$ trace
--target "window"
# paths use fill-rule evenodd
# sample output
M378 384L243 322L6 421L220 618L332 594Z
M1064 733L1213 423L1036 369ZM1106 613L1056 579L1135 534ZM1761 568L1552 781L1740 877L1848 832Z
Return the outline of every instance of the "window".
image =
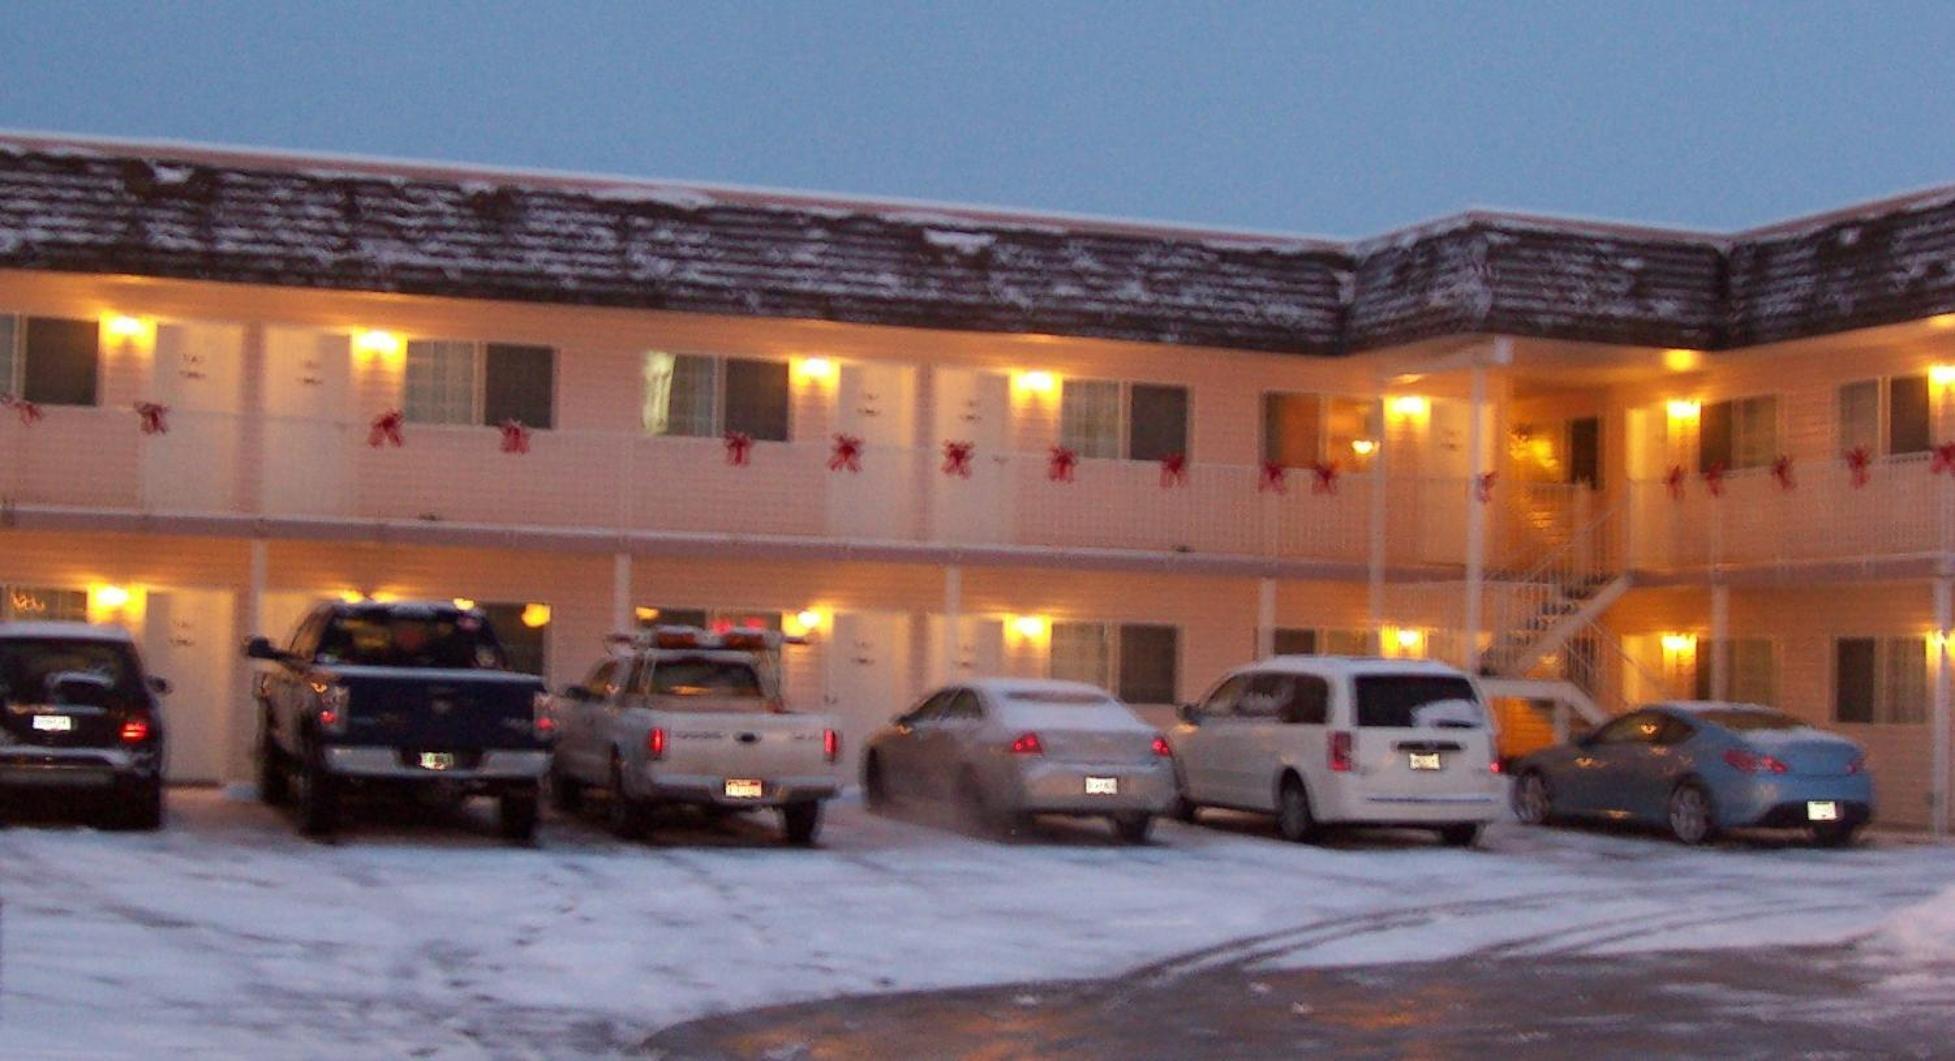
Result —
M789 368L787 362L651 352L644 355L645 392L642 421L648 434L687 437L715 437L739 431L756 440L785 441L789 438L790 403Z
M1327 630L1322 632L1320 640L1322 654L1341 656L1375 656L1379 654L1377 633L1366 630Z
M0 316L0 392L43 405L93 406L98 404L99 327L96 321L48 318Z
M87 617L87 596L86 591L18 586L0 587L0 620L73 621L85 621Z
M1319 677L1271 673L1261 673L1252 676L1237 705L1237 713L1243 717L1278 720L1291 724L1323 724L1327 721L1329 692L1327 681Z
M596 666L580 685L599 700L609 700L616 695L620 687L619 677L620 661L614 658L605 660Z
M1213 718L1227 717L1233 715L1236 704L1247 685L1249 678L1245 675L1237 675L1227 679L1207 696L1201 704L1200 714L1206 717Z
M1317 653L1317 631L1309 629L1279 628L1273 632L1273 655L1313 655Z
M1148 624L1116 624L1057 622L1052 625L1049 673L1052 678L1079 681L1110 689L1129 704L1174 704L1178 685L1178 629L1172 626Z
M978 720L982 718L982 709L977 695L969 689L959 689L944 708L942 717L948 720Z
M1189 393L1186 387L1107 381L1066 379L1061 385L1060 442L1082 458L1158 461L1174 454L1189 455L1188 425Z
M1926 721L1928 646L1925 638L1839 638L1835 644L1835 721L1847 723L1912 724Z
M1931 410L1929 380L1925 375L1859 381L1843 385L1838 392L1840 446L1843 453L1862 448L1871 455L1897 455L1929 452L1932 447Z
M1718 465L1729 471L1770 466L1780 454L1778 435L1778 399L1776 395L1767 395L1708 404L1702 407L1700 425L1699 471L1707 471Z
M1586 417L1568 421L1569 460L1567 466L1567 481L1571 484L1585 484L1592 490L1601 488L1601 445L1600 418Z
M752 663L697 656L684 656L672 658L659 658L652 666L643 690L646 695L681 698L703 698L715 701L709 710L717 710L727 706L722 701L753 701L745 706L748 710L765 708L762 676Z
M1767 639L1737 639L1720 643L1707 640L1701 643L1697 651L1693 695L1700 700L1713 699L1712 680L1714 654L1721 646L1727 653L1727 688L1724 699L1768 706L1777 702L1777 660L1775 643Z
M447 340L412 340L407 345L404 410L407 420L414 423L495 426L514 419L531 428L550 429L554 424L554 350L548 347Z
M1662 716L1646 711L1639 711L1614 720L1595 732L1594 743L1605 745L1655 744L1659 742L1665 728L1665 720Z
M1465 728L1478 728L1484 721L1474 689L1467 679L1459 677L1408 675L1361 675L1354 679L1357 725L1361 727L1406 728L1430 726Z
M1291 468L1306 467L1332 459L1342 468L1363 471L1371 467L1380 437L1378 402L1374 399L1349 398L1309 393L1264 392L1262 416L1263 459Z
M531 626L522 621L527 605L523 603L485 603L479 605L499 640L507 661L507 669L522 674L542 675L547 672L547 626Z

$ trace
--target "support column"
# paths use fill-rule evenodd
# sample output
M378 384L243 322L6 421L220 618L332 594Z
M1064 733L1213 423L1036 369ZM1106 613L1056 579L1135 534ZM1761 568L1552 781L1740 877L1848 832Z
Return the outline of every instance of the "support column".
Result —
M950 680L954 680L958 672L957 659L960 636L962 601L961 566L949 565L944 568L944 618L943 669Z
M1274 644L1276 623L1276 602L1277 584L1274 578L1259 579L1256 639L1256 655L1258 659L1266 658L1274 654L1275 648Z
M614 552L611 618L611 632L624 632L634 629L632 592L633 582L633 557L629 551Z
M1729 586L1721 582L1711 585L1710 665L1711 669L1710 698L1716 700L1727 700L1730 695L1730 669Z
M1955 580L1945 575L1936 578L1933 585L1937 652L1931 716L1932 767L1930 801L1931 829L1937 838L1945 837L1950 827L1949 802L1951 744L1950 721L1950 697L1951 689L1949 635L1955 617Z
M1470 369L1471 389L1469 436L1469 481L1463 485L1462 492L1467 513L1466 592L1463 628L1463 659L1468 672L1478 672L1480 652L1479 638L1482 622L1486 524L1486 506L1478 500L1476 488L1481 475L1488 471L1485 445L1486 367L1477 358Z
M239 653L233 671L232 709L228 721L228 753L225 757L224 780L228 783L249 781L255 774L255 754L259 723L255 689L255 667ZM234 615L236 641L241 644L245 639L264 634L264 601L267 590L269 563L268 542L261 537L248 541L248 562L246 580L238 599Z
M1375 636L1379 635L1384 621L1386 588L1385 575L1389 558L1387 529L1389 492L1388 463L1392 450L1390 418L1380 409L1378 448L1373 462L1371 480L1370 548L1368 578L1368 628Z

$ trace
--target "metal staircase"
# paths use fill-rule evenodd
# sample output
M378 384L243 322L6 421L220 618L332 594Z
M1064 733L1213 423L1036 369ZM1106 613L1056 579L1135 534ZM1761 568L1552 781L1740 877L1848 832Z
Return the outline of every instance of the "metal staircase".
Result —
M1600 724L1616 713L1603 705L1617 700L1606 677L1604 660L1629 660L1615 637L1599 626L1598 620L1629 587L1629 575L1618 567L1614 536L1620 520L1619 509L1612 509L1575 529L1531 566L1517 572L1495 572L1489 580L1493 639L1479 657L1479 670L1489 694L1551 705L1557 738L1565 737L1569 728L1568 710L1590 725ZM1570 651L1580 638L1582 651Z

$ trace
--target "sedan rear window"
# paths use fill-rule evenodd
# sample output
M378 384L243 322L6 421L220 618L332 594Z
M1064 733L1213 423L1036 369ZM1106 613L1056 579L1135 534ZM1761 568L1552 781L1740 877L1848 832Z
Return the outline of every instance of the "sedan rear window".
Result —
M1697 717L1709 723L1737 732L1768 731L1780 731L1804 728L1806 724L1788 715L1775 711L1751 709L1715 709L1698 713Z
M1481 728L1486 721L1471 682L1463 677L1435 675L1370 675L1355 678L1357 726L1363 727L1396 728Z

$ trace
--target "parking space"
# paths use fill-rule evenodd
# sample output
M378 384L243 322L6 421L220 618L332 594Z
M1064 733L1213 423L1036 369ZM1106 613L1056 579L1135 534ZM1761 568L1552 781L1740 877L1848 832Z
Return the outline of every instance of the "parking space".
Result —
M207 789L173 792L171 825L159 834L111 834L50 821L0 830L0 1046L12 1051L389 1052L560 1054L632 1048L675 1021L760 1006L858 994L1085 978L1160 983L1214 974L1469 958L1568 959L1677 948L1819 945L1860 938L1955 880L1955 851L1888 836L1835 852L1760 837L1692 850L1642 835L1494 827L1479 850L1447 850L1421 834L1354 834L1318 848L1282 843L1265 820L1215 814L1196 828L1166 822L1146 847L1121 846L1101 822L1057 823L1006 844L836 803L819 849L780 846L774 821L662 819L646 844L617 842L594 820L552 818L534 849L504 846L487 806L436 815L385 811L356 825L334 846L303 841L283 816Z

